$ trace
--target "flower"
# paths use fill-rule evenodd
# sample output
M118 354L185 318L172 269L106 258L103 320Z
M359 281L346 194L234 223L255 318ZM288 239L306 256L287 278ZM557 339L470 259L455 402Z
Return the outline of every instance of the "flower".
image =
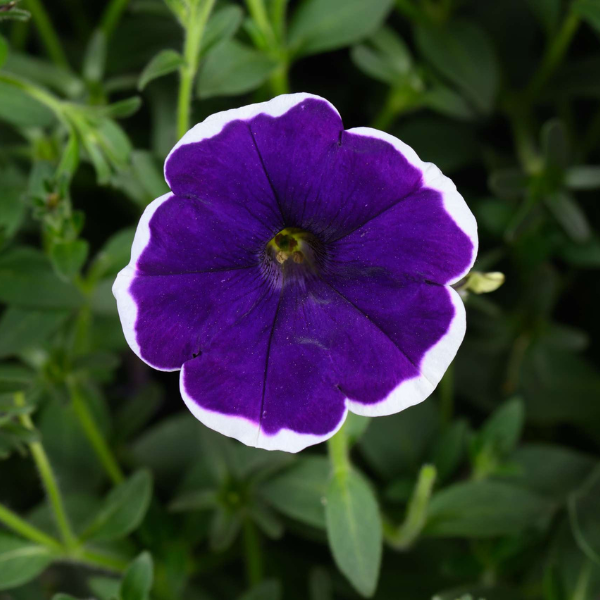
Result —
M180 390L187 407L203 424L252 446L295 452L331 437L342 425L349 410L360 415L377 416L395 413L424 400L433 391L457 351L465 333L465 309L459 296L450 286L469 272L477 252L476 221L452 182L433 165L422 162L411 148L387 133L364 127L345 130L337 110L326 100L309 94L293 94L213 115L187 132L165 159L165 177L172 191L151 203L142 216L134 239L130 264L119 274L113 288L126 339L134 352L151 367L166 371L181 370Z

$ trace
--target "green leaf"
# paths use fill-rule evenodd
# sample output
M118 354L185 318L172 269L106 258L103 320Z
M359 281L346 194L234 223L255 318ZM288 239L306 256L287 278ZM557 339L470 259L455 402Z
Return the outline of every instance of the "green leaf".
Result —
M73 596L69 595L70 594L58 593L60 594L55 594L52 598L52 600L79 600Z
M238 95L252 91L264 83L277 66L276 62L264 54L234 40L229 40L216 48L206 59L200 69L197 85L197 92L199 97L204 99L216 96L231 96Z
M459 466L465 454L468 429L467 421L460 420L452 423L448 428L444 430L435 443L432 454L431 459L436 469L438 482L443 482L453 475Z
M112 235L95 257L90 269L90 275L95 280L115 275L128 264L135 231L134 227L122 229L122 230Z
M82 73L85 80L91 82L100 82L103 78L105 67L107 51L107 42L105 32L101 29L96 29L92 35L86 49L83 61Z
M23 222L26 212L26 204L25 199L27 192L27 180L21 171L11 164L4 167L0 167L0 181L2 181L2 194L0 194L0 231L2 236L6 238L11 238L16 234ZM0 240L0 248L3 246Z
M0 532L0 590L5 590L17 587L26 583L36 577L52 562L53 556L52 552L47 548L2 532Z
M424 402L394 415L381 419L374 419L364 435L358 445L370 465L385 478L390 479L404 474L415 473L420 467L426 451L439 429L439 418L435 404L431 402Z
M592 237L584 243L569 242L560 248L560 256L568 263L579 268L586 269L592 269L600 267L600 240L596 237Z
M153 561L149 552L143 552L130 564L124 574L119 593L119 600L148 600L153 580Z
M540 342L530 345L524 356L520 374L522 394L526 404L528 418L537 423L557 423L566 421L584 424L594 422L600 417L600 406L596 401L600 394L600 376L596 365L582 356L554 348ZM569 398L569 402L565 402L565 398Z
M582 165L569 168L566 172L565 177L565 183L570 189L577 190L590 190L600 188L600 167L594 166Z
M104 117L120 119L129 117L136 113L141 106L142 102L141 98L138 96L134 96L108 105L104 107L100 107L98 110Z
M159 386L153 383L146 384L134 395L125 401L118 410L115 415L114 422L117 438L123 441L127 440L140 431L150 420L158 410L161 404L163 395Z
M519 472L513 479L515 483L519 483L539 494L561 501L565 499L566 495L581 485L586 477L590 474L595 464L593 457L569 448L551 444L537 443L523 445L512 455L511 460L517 467Z
M7 308L0 318L0 358L17 354L26 349L37 347L59 329L69 315L69 311L59 310L43 310L26 309L12 306Z
M561 0L527 0L530 9L543 27L547 35L550 36L556 30L560 16L561 8Z
M46 127L55 122L55 116L50 109L14 86L4 82L0 82L0 120L3 120L17 127Z
M152 489L152 479L149 470L143 470L137 472L126 481L115 488L109 493L97 515L86 529L83 535L85 539L108 541L122 538L136 529L142 521L150 504Z
M232 38L241 24L244 16L243 10L238 6L225 6L212 14L206 26L201 44L200 55L205 56L219 45L224 42Z
M490 174L488 184L493 193L501 198L512 199L522 197L526 192L529 179L528 175L518 168L506 168L494 171Z
M35 377L35 373L26 367L16 364L0 364L0 393L10 393L23 390L31 386ZM7 404L0 399L0 413L17 414L23 414L31 411L31 407L17 407L11 397ZM4 342L0 327L0 345Z
M71 281L80 271L84 264L87 257L89 246L85 240L78 239L66 242L60 242L56 243L51 247L50 256L57 275L64 281Z
M0 35L0 69L4 64L8 55L8 45L4 37Z
M113 600L118 597L120 586L120 581L117 579L109 577L92 577L87 582L91 591L98 600Z
M234 542L242 526L242 520L240 514L225 508L218 508L215 512L211 523L209 535L210 547L213 552L222 552L228 549Z
M379 575L382 552L382 525L377 501L371 489L362 476L354 470L342 476L337 476L332 479L327 490L326 517L328 540L335 562L340 570L363 596L369 597L374 593Z
M540 524L551 515L554 505L550 500L516 485L497 481L486 480L459 483L446 488L434 494L429 506L429 512L425 533L432 536L478 538L512 535Z
M289 46L298 57L333 50L354 44L375 32L383 23L393 4L392 0L372 0L368 2L361 0L303 0L292 16L289 34Z
M289 468L269 480L261 487L260 492L262 496L283 514L307 524L321 529L325 529L325 520L324 501L327 491L331 468L328 460L322 457L301 458Z
M280 600L282 597L282 587L280 581L270 580L266 580L254 587L248 592L239 597L238 600Z
M581 17L592 27L598 32L600 32L600 2L597 0L576 0L571 7L572 10Z
M84 300L82 295L74 285L61 281L54 272L47 258L36 249L22 246L0 254L0 301L17 306L29 308L52 309L67 309L76 308L82 305Z
M457 86L471 101L480 112L489 113L493 107L499 83L499 69L494 49L486 33L476 23L464 20L458 20L447 23L444 27L416 27L416 42L423 56L445 77Z
M582 487L569 496L568 505L571 528L577 544L583 553L596 563L600 563L600 508L598 501L600 494L600 469L596 468Z
M461 120L471 120L475 118L477 114L465 99L455 91L443 85L435 84L423 93L421 97L421 101L423 105L442 115Z
M132 164L134 173L151 200L159 197L168 192L169 188L165 181L162 169L158 167L156 158L150 152L135 150L132 154Z
M558 223L572 240L578 243L583 243L589 240L591 236L591 229L585 214L573 197L566 192L558 191L545 197L545 204Z
M379 30L368 40L372 46L366 45L355 46L352 50L351 55L356 65L368 75L393 87L399 85L411 71L412 63L412 58L409 50L402 39L391 29L384 26Z
M157 55L156 54L143 70L139 78L138 85L138 90L142 91L148 83L156 79L176 71L186 63L180 53L170 49L160 51Z
M35 56L18 52L12 51L9 56L4 66L4 70L57 91L62 95L73 98L81 95L85 88L84 82L71 71L55 65L51 62Z
M479 447L488 446L492 447L496 453L502 456L507 456L516 446L521 436L525 419L525 415L523 402L517 398L507 402L497 409L485 423L477 436L477 444Z
M563 169L567 166L569 155L569 142L566 128L562 121L558 119L552 119L546 123L542 129L541 138L542 149L544 157L545 167L552 173L556 169Z

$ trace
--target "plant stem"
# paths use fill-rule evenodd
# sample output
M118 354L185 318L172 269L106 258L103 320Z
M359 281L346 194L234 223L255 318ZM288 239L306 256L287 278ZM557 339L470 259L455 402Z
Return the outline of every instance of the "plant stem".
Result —
M269 82L273 95L285 94L289 93L288 66L284 61L273 74L269 77Z
M565 19L560 29L552 39L552 43L547 48L540 67L531 81L526 91L526 97L529 104L533 101L546 84L555 70L560 64L579 25L580 21L579 16L573 12L570 12Z
M582 565L579 574L573 594L570 600L585 600L588 596L588 591L592 570L592 562L587 558Z
M328 451L333 471L333 476L339 479L345 478L351 470L351 464L349 454L349 447L348 438L345 430L345 426L341 426L343 427L332 437L328 441Z
M56 540L44 532L33 526L24 520L15 513L6 507L0 504L0 522L13 531L25 538L59 552L63 552L62 545Z
M179 139L185 134L189 128L193 83L198 67L199 55L203 33L207 22L216 0L201 0L203 1L190 4L188 18L185 23L184 59L185 63L180 69L180 84L178 101L177 132Z
M117 461L98 427L82 393L74 380L71 376L67 382L74 410L86 436L106 472L114 484L118 484L124 481L125 477Z
M244 519L243 532L245 555L245 564L248 583L250 587L254 587L262 581L263 573L263 562L259 536L258 532L254 523L248 518Z
M277 38L269 20L267 11L264 4L263 0L246 0L247 7L252 19L262 33L268 49L273 50L278 48Z
M102 14L100 26L107 39L111 37L119 22L130 0L111 0L110 2Z
M420 471L417 483L408 506L404 523L397 528L384 523L384 535L387 542L394 548L398 550L406 550L416 541L426 523L429 503L437 474L435 467L432 465L424 465Z
M128 561L103 553L92 550L82 549L82 550L73 554L72 559L78 562L89 566L120 573L124 572L128 565Z
M57 65L69 69L69 65L58 36L44 7L40 0L27 0L26 6L31 13L43 43L50 58Z
M51 466L43 446L39 440L28 444L37 467L55 517L56 523L64 543L67 549L71 549L77 546L77 541L75 536L72 531L67 515L61 493ZM24 427L33 431L34 427L29 414L19 415L19 420ZM18 406L22 406L26 403L22 392L15 393L15 402Z
M448 425L452 420L454 409L454 363L451 363L441 380L439 386L440 405L441 413L441 420L444 425Z

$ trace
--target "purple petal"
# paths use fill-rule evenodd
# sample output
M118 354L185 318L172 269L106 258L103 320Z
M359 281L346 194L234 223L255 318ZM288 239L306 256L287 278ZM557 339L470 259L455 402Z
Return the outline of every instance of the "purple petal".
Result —
M273 293L234 327L224 332L194 360L184 364L181 382L182 395L191 411L205 424L248 445L295 452L330 436L341 426L346 414L346 406L361 414L383 414L399 410L423 400L433 389L431 382L420 372L416 361L421 362L430 344L417 339L425 334L437 342L455 318L455 309L445 288L423 284L409 284L406 290L395 290L395 301L401 307L382 316L381 322L366 316L361 307L327 283L315 278L303 286L294 284L284 286L279 301ZM424 317L417 303L433 299L436 305ZM397 333L406 325L417 328L412 332ZM429 288L436 289L430 296Z
M155 368L162 370L177 370L197 353L200 348L258 301L269 287L256 263L256 256L252 256L254 263L251 267L235 266L249 260L250 255L233 236L225 247L216 240L214 247L210 247L212 237L204 230L211 226L214 233L224 224L220 221L206 220L202 204L168 194L153 202L146 210L139 223L133 245L131 262L119 275L113 287L125 336L130 346L140 358Z

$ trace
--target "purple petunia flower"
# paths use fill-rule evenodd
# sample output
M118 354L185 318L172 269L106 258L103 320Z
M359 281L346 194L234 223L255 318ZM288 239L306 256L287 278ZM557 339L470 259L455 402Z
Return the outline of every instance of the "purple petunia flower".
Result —
M431 394L456 353L465 333L465 309L459 296L450 286L471 270L477 251L476 221L452 182L432 164L422 162L411 148L391 135L365 127L345 130L337 110L324 99L307 94L280 95L271 101L214 114L188 132L167 156L164 175L172 191L151 203L141 218L133 244L131 262L118 276L113 288L126 339L135 353L153 368L166 371L181 370L180 386L183 399L193 414L207 426L252 446L295 452L331 437L343 424L348 411L367 416L390 415L420 402Z

